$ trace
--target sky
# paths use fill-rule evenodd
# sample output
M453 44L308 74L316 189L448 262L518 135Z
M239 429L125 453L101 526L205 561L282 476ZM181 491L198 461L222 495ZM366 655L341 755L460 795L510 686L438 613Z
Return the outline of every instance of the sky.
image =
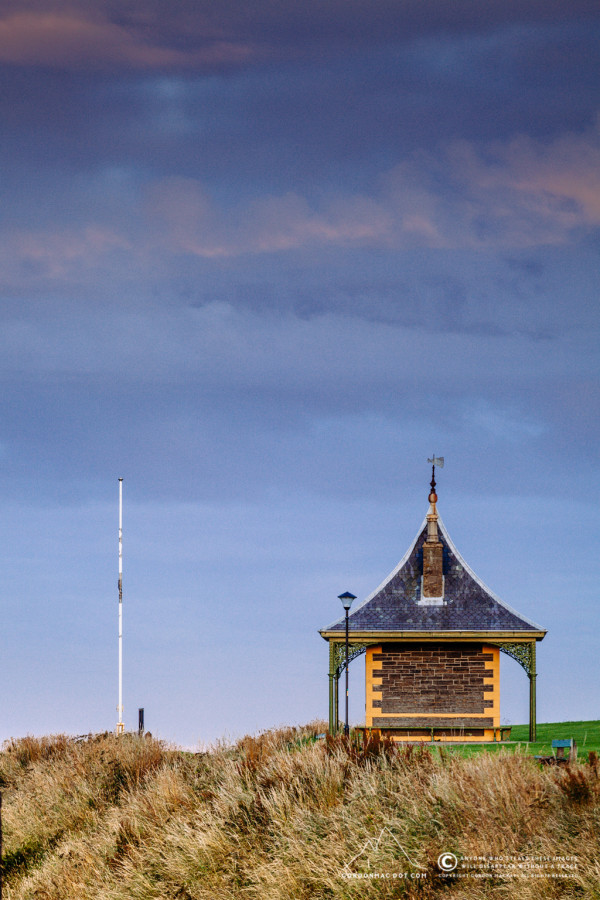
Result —
M117 722L117 573L118 477L123 477L123 690L126 728L136 728L139 706L153 735L192 748L274 726L327 718L328 650L318 632L341 615L340 592L367 596L400 561L426 514L432 453L447 460L438 477L439 513L461 554L484 582L508 604L549 631L538 649L538 721L600 718L599 687L595 671L599 573L598 534L600 183L600 12L596 2L565 0L376 0L177 0L1 0L0 5L0 328L0 469L2 597L0 737L111 730ZM516 662L502 655L502 723L528 720L528 679ZM351 665L351 722L364 716L364 656Z

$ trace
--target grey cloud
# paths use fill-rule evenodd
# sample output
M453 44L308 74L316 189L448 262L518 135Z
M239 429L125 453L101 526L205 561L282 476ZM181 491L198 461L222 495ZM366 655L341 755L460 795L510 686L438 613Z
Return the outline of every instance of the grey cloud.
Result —
M3 17L0 23L0 51L8 61L66 66L120 65L138 67L222 68L297 54L330 52L349 44L366 46L393 41L405 42L427 34L479 33L514 22L536 25L597 16L597 7L588 0L532 2L507 5L499 2L480 3L475 0L465 0L459 4L441 4L435 0L380 0L375 16L371 5L359 0L329 0L316 4L289 2L278 4L261 2L250 5L234 0L216 4L203 0L181 0L175 5L159 0L127 8L115 2L85 3L9 0L3 4ZM54 55L42 35L50 32L53 36ZM6 33L2 48L2 28Z
M597 57L598 29L569 18L560 24L564 44L553 81L541 76L539 69L526 63L530 53L551 56L559 28L543 18L536 28L503 27L490 33L426 33L406 43L363 46L358 38L341 53L322 53L308 62L288 56L256 71L237 70L225 76L185 71L78 71L36 70L34 66L4 67L1 113L6 129L0 149L11 192L23 184L24 170L35 166L37 194L44 196L72 176L94 179L102 169L129 171L135 178L163 175L199 178L224 196L253 196L257 191L279 193L301 183L316 194L340 179L366 191L378 173L415 149L432 148L459 136L475 141L501 139L520 131L546 140L553 133L587 128L600 103L597 78L579 65L582 41L587 48L585 58Z

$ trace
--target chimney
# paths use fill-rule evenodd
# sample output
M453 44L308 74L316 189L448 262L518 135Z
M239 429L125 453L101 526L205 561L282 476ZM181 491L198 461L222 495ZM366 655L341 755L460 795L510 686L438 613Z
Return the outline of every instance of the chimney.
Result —
M423 598L443 598L444 590L443 565L443 546L439 539L438 530L438 515L436 507L437 497L435 490L435 479L433 474L431 484L431 490L428 498L430 505L427 517L427 537L423 547L423 570L422 593Z

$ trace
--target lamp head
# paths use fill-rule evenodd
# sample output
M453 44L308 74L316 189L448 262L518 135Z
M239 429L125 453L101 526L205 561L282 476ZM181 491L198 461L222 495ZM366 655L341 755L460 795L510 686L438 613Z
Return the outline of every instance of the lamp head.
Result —
M349 610L354 599L357 597L349 592L346 592L338 596L345 610Z

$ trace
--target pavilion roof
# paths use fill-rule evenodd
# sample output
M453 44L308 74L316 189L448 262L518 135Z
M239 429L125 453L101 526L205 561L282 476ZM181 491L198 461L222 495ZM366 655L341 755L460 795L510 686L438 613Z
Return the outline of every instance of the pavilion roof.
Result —
M536 633L536 639L541 639L546 632L542 627L515 611L491 591L471 569L461 556L449 537L442 520L438 517L438 534L444 550L444 605L429 605L421 597L422 550L427 534L426 519L412 544L399 564L376 590L352 610L349 616L349 633L371 634L381 632L387 640L393 640L393 632L401 632L404 639L412 632L419 635L430 632L437 636L468 633L513 633ZM320 632L326 639L345 632L345 618L342 617Z

